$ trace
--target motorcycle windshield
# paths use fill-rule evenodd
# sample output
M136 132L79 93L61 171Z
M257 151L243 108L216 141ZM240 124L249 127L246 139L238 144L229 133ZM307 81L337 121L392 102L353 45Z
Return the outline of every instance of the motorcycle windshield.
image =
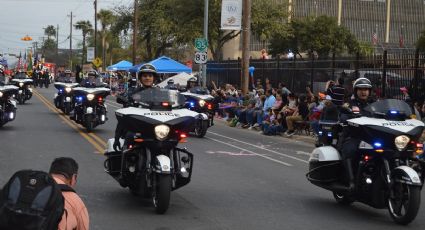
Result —
M373 103L369 105L364 110L372 114L379 114L383 115L389 113L394 115L404 113L409 118L412 114L412 110L410 106L405 102L401 100L391 99L384 99L386 100L381 100Z
M166 89L156 88L150 88L152 89L148 89L135 93L132 97L134 101L139 103L144 106L156 105L160 105L163 103L168 103L172 107L176 107L183 106L185 103L185 97L178 92L176 91Z
M27 77L28 76L24 73L17 73L16 76L15 74L13 78L16 79L26 79Z
M203 95L209 95L209 93L208 89L200 87L195 87L193 88L192 88L188 91L191 93Z

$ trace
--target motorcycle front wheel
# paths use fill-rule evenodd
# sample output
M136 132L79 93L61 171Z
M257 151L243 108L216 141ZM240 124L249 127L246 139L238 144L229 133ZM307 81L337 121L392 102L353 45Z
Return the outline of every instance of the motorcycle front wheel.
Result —
M164 214L168 209L170 201L171 191L172 182L171 175L157 175L157 178L156 187L153 194L153 203L155 210L157 214Z
M92 118L92 116L91 118L90 116L86 118L85 125L87 132L92 132L94 128L94 122Z
M199 121L194 130L195 135L196 137L201 138L205 136L207 132L208 126L208 122L210 121Z
M406 225L414 220L419 210L420 205L420 201L421 189L419 186L415 186L402 183L396 181L392 187L393 197L388 197L388 210L391 216L395 223L402 225Z

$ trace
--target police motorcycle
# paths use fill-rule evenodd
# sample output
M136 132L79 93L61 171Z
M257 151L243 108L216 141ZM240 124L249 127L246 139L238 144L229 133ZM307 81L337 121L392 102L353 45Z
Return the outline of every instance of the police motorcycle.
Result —
M104 124L107 120L107 107L104 102L107 96L110 95L110 89L103 87L92 88L80 87L73 88L74 96L73 100L74 102L74 113L71 117L72 120L86 128L88 132L94 131L92 130L99 125Z
M16 103L13 99L13 96L18 92L19 88L15 86L11 85L3 85L5 86L0 85L0 127L1 127L8 122L12 121L15 119L16 115Z
M205 136L208 128L214 125L213 121L214 115L214 98L209 94L208 90L200 87L194 87L187 91L180 93L185 96L187 102L187 108L191 110L202 114L203 119L198 121L197 122L193 130L194 135L200 138Z
M58 91L54 96L54 103L56 107L57 108L62 110L64 114L69 115L70 113L74 108L73 94L74 88L78 86L80 84L76 83L54 82L54 86Z
M396 224L406 225L414 220L419 210L421 191L424 181L424 161L418 160L415 156L423 153L423 144L418 141L424 129L424 122L410 118L412 111L409 105L403 101L392 99L387 99L370 104L364 110L370 115L361 117L352 116L345 124L336 123L323 125L327 127L318 133L324 137L321 142L322 146L314 149L309 158L309 171L306 177L312 184L333 192L334 197L338 203L347 204L357 201L378 209L388 209L390 215ZM354 165L355 170L354 174L355 182L354 191L346 187L347 176L343 166L342 159L337 149L341 125L348 129L351 137L361 140L357 153L360 159Z
M14 75L13 79L9 83L12 84L18 87L19 89L16 95L16 99L19 103L20 104L24 104L26 101L31 99L33 94L33 91L31 87L33 84L33 80L27 77L27 75L23 72L18 72L18 73Z
M192 129L197 119L201 119L200 114L189 110L185 108L185 98L178 91L156 88L152 88L135 93L132 97L137 107L130 107L117 110L116 115L118 122L124 129L129 131L126 136L125 140L120 139L121 151L115 151L113 147L114 139L110 139L107 144L106 159L104 166L106 172L119 182L122 187L128 187L132 194L141 196L152 200L156 213L161 214L165 213L169 207L171 192L188 184L191 179L193 163L193 155L185 148L177 148L178 143L186 142L187 135Z

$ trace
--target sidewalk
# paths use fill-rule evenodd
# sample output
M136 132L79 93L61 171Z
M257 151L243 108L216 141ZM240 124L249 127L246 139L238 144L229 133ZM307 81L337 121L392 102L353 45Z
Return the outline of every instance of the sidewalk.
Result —
M294 135L290 137L285 137L284 135L280 136L281 135L279 135L269 136L272 137L284 138L290 140L292 139L293 140L299 141L311 144L312 144L313 147L315 143L315 141L314 137L305 135ZM239 127L231 127L227 125L227 122L223 119L218 118L214 118L214 122L216 123L218 122L222 125L232 129L236 129L243 130L247 132L253 133L257 133L258 135L267 136L260 133L258 130L252 130L246 129Z

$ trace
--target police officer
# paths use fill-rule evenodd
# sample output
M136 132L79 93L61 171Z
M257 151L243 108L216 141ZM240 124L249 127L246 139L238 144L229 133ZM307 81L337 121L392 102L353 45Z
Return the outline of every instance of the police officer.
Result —
M94 88L98 86L100 86L100 80L98 80L98 73L94 70L90 70L87 75L87 78L83 79L80 83L80 86L88 88Z
M187 91L188 91L192 88L196 87L197 85L197 78L195 77L190 77L192 78L188 79L186 87Z
M149 64L142 65L137 75L140 84L133 90L128 92L126 98L128 105L132 106L134 103L132 96L136 93L154 87L154 83L157 78L158 80L158 75L156 69L153 65ZM115 132L115 140L113 146L114 150L117 151L121 148L120 144L119 139L126 136L127 132L127 131L123 126L123 125L118 122Z
M343 106L352 113L345 113L341 114L341 121L343 122L353 117L353 115L362 116L366 116L367 112L363 109L374 101L370 97L371 95L372 85L369 79L365 78L358 78L353 84L353 90L354 98L348 103ZM357 154L360 141L359 139L350 136L347 130L344 130L340 148L344 166L348 179L349 192L353 192L355 184L354 181L353 163L358 161Z
M174 81L175 80L171 79L167 81L167 85L163 88L168 89L177 90L177 88L175 84L174 85Z

